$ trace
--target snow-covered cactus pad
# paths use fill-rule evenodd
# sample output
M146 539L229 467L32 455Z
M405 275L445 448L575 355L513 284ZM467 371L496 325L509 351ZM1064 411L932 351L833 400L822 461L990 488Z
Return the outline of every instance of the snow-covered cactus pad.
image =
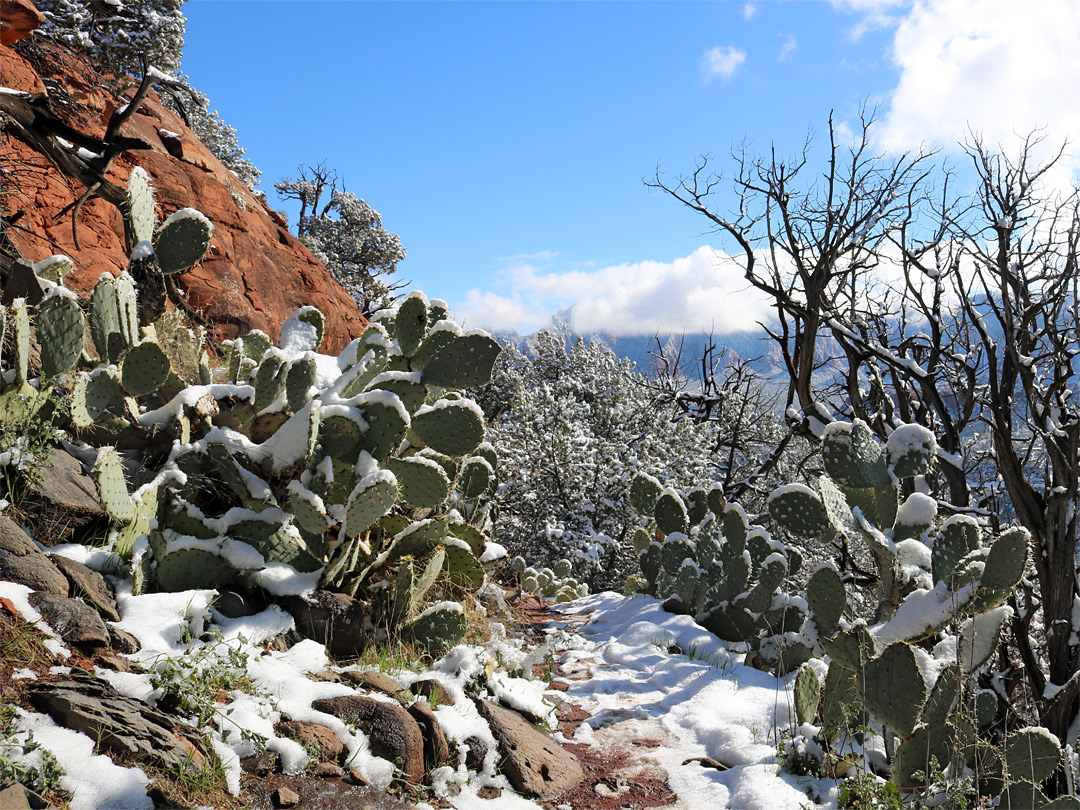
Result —
M156 219L153 192L148 175L142 167L137 166L132 169L128 183L127 192L128 220L132 235L132 247L140 242L152 242Z
M631 504L641 517L653 516L656 503L663 489L659 481L648 473L638 472L631 481L629 493Z
M168 217L158 230L154 239L154 250L158 257L162 273L167 275L186 271L202 260L209 250L213 227L208 219L194 208L185 208L177 211Z

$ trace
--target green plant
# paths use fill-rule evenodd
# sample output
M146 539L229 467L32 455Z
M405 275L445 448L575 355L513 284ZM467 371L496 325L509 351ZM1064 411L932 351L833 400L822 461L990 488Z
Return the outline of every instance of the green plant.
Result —
M267 741L266 737L236 724L230 717L232 711L222 701L233 689L254 695L260 694L247 674L249 655L242 648L246 643L242 637L237 639L238 644L229 643L220 635L220 631L215 627L210 639L204 642L187 637L185 654L176 657L161 656L150 663L150 683L158 693L157 704L165 710L181 712L191 717L195 726L201 728L213 723L219 725L223 740L237 731L243 740L253 743L258 751L264 750Z
M881 779L871 774L861 771L841 781L839 785L839 798L838 807L843 808L856 808L860 810L904 810L903 796L895 784Z
M21 734L16 734L11 723L6 722L0 732L0 785L20 784L42 796L60 789L60 780L64 773L56 758L50 751L43 749L35 742L32 731ZM26 761L28 757L37 758L38 764L33 766Z

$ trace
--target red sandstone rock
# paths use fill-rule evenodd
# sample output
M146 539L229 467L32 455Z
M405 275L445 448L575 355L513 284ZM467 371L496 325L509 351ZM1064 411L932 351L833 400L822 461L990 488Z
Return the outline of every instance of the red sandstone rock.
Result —
M149 173L155 188L160 220L182 207L198 207L215 225L212 249L201 265L175 277L191 305L215 325L216 337L223 339L257 328L276 338L281 324L296 308L310 303L326 313L327 331L323 351L335 353L362 331L365 322L352 299L300 242L288 232L284 219L256 197L201 144L180 118L162 105L153 94L122 128L120 135L142 139L150 149L126 152L114 162L107 178L117 186L125 185L132 168L139 164ZM78 182L62 176L47 160L16 137L7 136L4 145L5 186L13 192L6 201L11 210L25 212L10 235L25 257L36 261L59 252L75 259L75 270L66 278L69 286L86 293L104 271L116 275L128 266L121 215L111 204L97 198L83 206L78 227L80 249L75 249L70 215L56 216L84 191ZM37 39L14 48L0 47L0 84L19 90L41 93L44 79L51 79L49 94L53 111L69 124L87 134L101 138L117 101L104 86L111 77L99 75L87 59L49 40ZM160 129L179 134L183 148L165 144Z
M30 0L3 0L0 4L0 44L7 46L15 43L27 37L43 23L45 19Z

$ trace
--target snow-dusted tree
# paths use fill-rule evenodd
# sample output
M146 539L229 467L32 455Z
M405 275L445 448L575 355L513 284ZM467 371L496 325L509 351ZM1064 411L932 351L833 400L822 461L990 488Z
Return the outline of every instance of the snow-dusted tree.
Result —
M321 163L316 166L300 166L298 177L274 183L281 198L297 200L302 205L297 222L297 236L327 267L334 278L342 284L365 315L391 305L396 291L408 283L389 283L386 278L396 271L398 263L406 257L406 251L397 235L383 228L380 215L362 199L338 186L338 175Z
M42 33L91 54L112 71L141 75L143 57L159 70L170 74L179 67L184 43L186 19L182 12L183 0L102 0L35 0L37 7L45 16Z
M595 588L620 587L628 574L638 570L630 544L630 534L641 522L628 503L628 484L637 471L653 473L679 487L706 486L716 480L718 467L712 453L716 440L716 425L698 426L687 420L672 421L655 399L643 376L600 344L577 341L567 347L562 338L543 332L531 338L528 355L506 344L489 387L474 394L489 417L489 438L499 454L500 486L496 501L496 533L513 554L522 554L531 564L546 565L565 557L574 561L575 575Z
M773 154L760 159L741 158L733 181L739 208L729 215L714 204L719 179L702 160L692 174L669 184L658 177L654 185L705 217L740 249L747 282L773 299L779 322L769 330L789 370L788 419L812 436L832 418L861 418L884 438L901 422L918 422L934 431L939 445L937 472L925 481L947 511L972 513L994 531L1018 521L1033 536L1035 577L1009 600L1015 612L1010 641L1020 660L1001 679L1011 704L1034 706L1040 723L1065 740L1080 714L1080 591L1076 563L1080 477L1080 356L1078 274L1080 251L1080 202L1076 193L1057 196L1045 183L1052 165L1034 159L1039 136L1029 137L1016 158L992 151L977 140L965 146L974 170L975 190L969 198L955 196L953 176L924 153L885 158L870 151L872 117L852 145L841 144L830 121L826 169L808 180L809 150L789 162Z

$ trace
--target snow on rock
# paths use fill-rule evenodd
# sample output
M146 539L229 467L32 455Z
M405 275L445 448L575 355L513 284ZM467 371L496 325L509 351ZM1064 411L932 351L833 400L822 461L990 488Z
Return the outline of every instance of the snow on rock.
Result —
M97 810L105 808L124 808L128 810L152 810L155 802L146 794L150 779L141 769L118 766L107 756L94 754L95 740L84 734L59 726L47 715L26 712L20 709L15 725L17 738L24 743L27 733L31 733L41 748L18 758L26 764L41 768L43 751L51 752L64 772L59 785L73 794L71 800L66 806L73 810Z

